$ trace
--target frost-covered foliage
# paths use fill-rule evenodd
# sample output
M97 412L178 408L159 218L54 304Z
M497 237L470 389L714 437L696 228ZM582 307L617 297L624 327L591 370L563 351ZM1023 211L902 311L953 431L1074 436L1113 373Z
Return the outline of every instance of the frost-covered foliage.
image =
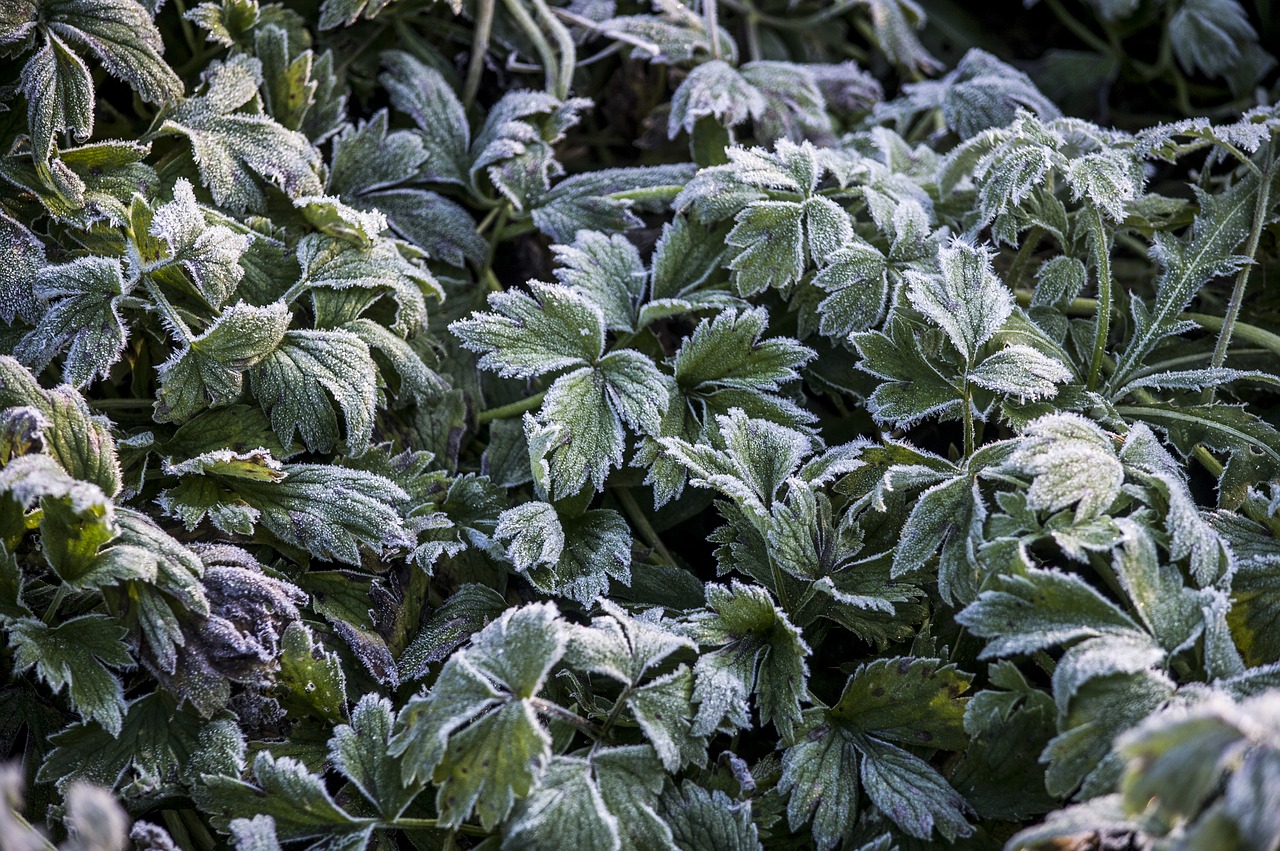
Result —
M1272 18L1237 0L1120 0L1013 4L789 0L458 0L205 0L0 0L0 361L0 846L31 851L542 849L1274 848L1280 833L1280 418L1280 303L1268 287L1280 262L1280 126ZM1059 37L1023 68L994 20Z

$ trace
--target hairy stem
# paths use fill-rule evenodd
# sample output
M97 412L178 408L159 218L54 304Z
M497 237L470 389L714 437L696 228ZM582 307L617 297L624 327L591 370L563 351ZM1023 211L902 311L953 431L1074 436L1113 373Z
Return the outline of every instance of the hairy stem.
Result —
M717 0L702 0L703 10L712 59L717 60L722 59L720 46L718 17L718 9Z
M520 0L504 0L504 6L516 21L521 30L529 37L542 62L545 76L545 89L549 92L556 93L560 74L559 66L553 49L541 30L525 8Z
M545 0L533 0L535 8L542 23L550 31L559 51L558 70L555 93L561 101L568 98L572 88L572 82L576 65L576 46L570 33L557 17L553 15Z
M480 837L489 835L489 832L476 825L463 824L455 828L442 825L438 819L418 818L406 818L402 817L382 822L381 826L386 828L408 830L453 830L464 835Z
M471 52L464 84L462 101L464 110L469 110L474 104L479 88L485 60L488 51L495 9L496 0L478 0Z
M550 701L537 697L527 699L536 711L543 715L564 721L597 741L602 738L602 731L588 720Z

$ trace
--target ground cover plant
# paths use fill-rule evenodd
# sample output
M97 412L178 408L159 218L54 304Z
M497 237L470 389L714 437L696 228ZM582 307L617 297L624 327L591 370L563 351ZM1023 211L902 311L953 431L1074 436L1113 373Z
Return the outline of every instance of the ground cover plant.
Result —
M1280 340L1279 21L1268 4L1233 0L1105 0L975 4L902 0L451 0L0 0L0 694L0 845L7 849L687 849L1100 848L1273 849L1280 845Z

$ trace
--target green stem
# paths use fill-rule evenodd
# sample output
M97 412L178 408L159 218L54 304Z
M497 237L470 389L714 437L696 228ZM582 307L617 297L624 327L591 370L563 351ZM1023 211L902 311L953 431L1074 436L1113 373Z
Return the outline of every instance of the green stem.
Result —
M469 110L474 104L480 84L485 60L488 50L495 10L496 0L479 0L477 7L471 52L464 84L462 100L464 111Z
M542 22L551 33L559 50L558 71L555 92L557 97L562 101L568 98L572 88L572 82L576 65L576 47L572 37L568 30L552 13L545 0L532 0Z
M1266 166L1260 183L1250 230L1245 246L1245 255L1249 260L1248 264L1242 267L1237 275L1210 364L1215 368L1221 367L1225 361L1228 349L1241 308L1249 277L1270 203L1271 152L1269 146ZM1205 390L1203 402L1212 401L1214 392L1212 387Z
M531 41L543 64L545 79L544 87L549 92L556 93L560 73L554 51L539 27L523 6L521 0L504 0L504 6Z
M477 424L484 424L499 419L509 419L538 408L544 400L547 390L538 393L513 403L495 408L482 410L477 415Z
M642 508L629 489L625 488L618 488L612 492L639 532L642 539L667 563L675 567L677 563L646 516Z
M1086 221L1092 233L1098 284L1098 308L1096 313L1095 336L1086 388L1093 391L1097 387L1110 330L1111 307L1113 303L1110 255L1110 240L1101 213L1095 205L1085 205L1082 212L1087 216Z

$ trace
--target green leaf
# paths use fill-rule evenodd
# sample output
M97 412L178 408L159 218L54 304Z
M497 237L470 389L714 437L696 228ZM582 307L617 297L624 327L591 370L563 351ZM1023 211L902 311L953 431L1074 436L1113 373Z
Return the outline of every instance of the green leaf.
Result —
M270 414L272 427L283 444L291 444L296 433L312 451L327 452L334 450L341 436L338 419L326 391L337 403L344 417L345 448L348 455L358 456L367 450L371 439L376 406L376 366L364 341L350 332L338 330L297 330L286 332L280 344L249 370L251 391L264 410Z
M226 817L254 813L271 817L280 836L285 839L317 837L335 833L363 835L366 842L372 830L373 820L354 817L338 804L326 789L321 778L310 772L303 762L290 757L275 758L267 751L258 752L253 764L254 784L228 776L210 775L203 778L204 788L200 796L202 808Z
M939 250L940 274L928 275L912 271L904 273L910 284L908 295L912 305L944 331L958 352L971 363L981 346L993 337L1013 312L1013 297L992 271L990 255L984 250L957 239L949 246Z
M674 843L680 851L758 851L761 847L757 825L753 822L750 801L734 801L721 790L709 791L686 779L678 787L673 784L662 796L660 812L670 826Z
M208 225L205 212L197 205L191 182L180 178L174 186L174 200L157 208L151 220L149 234L166 246L163 257L141 256L139 265L142 269L153 273L171 263L179 264L197 290L212 307L221 307L235 291L244 273L240 260L248 247L249 239L224 225ZM135 220L134 229L136 235L139 222Z
M698 708L692 731L698 735L710 734L725 724L732 729L751 726L747 697L754 692L762 723L773 723L784 737L789 737L800 716L800 700L805 696L809 671L805 660L811 651L785 613L777 607L764 589L735 581L729 586L707 585L708 611L693 620L693 635L701 645L720 648L700 656L694 667L696 682L693 699Z
M293 315L281 301L265 307L255 307L239 301L221 313L203 333L191 340L188 346L178 349L158 368L160 385L157 395L156 418L160 422L188 420L206 406L221 407L238 401L242 395L243 373L261 362L283 342Z
M956 616L956 620L976 635L991 639L979 658L1024 654L1085 638L1109 635L1145 639L1146 634L1134 620L1078 577L1055 570L1030 569L1025 576L1008 575L995 578L994 589L986 591Z
M867 409L876 421L904 428L929 418L956 419L961 417L964 402L962 390L951 377L955 370L949 367L940 341L929 341L896 314L886 324L884 331L853 333L849 338L861 356L857 368L882 380L867 400Z
M473 635L504 612L507 607L506 599L492 589L476 583L470 583L462 586L437 609L432 614L398 660L401 679L405 681L423 678L427 673L431 664L443 661L456 649L469 641Z
M693 733L693 695L695 680L691 670L686 665L680 665L676 670L633 690L627 698L626 704L632 713L636 722L656 751L665 768L673 772L691 763L701 765L706 762L706 737Z
M959 696L969 688L972 678L952 665L941 665L939 660L907 657L876 660L860 666L847 683L839 701L830 709L830 716L852 733L862 733L903 745L962 751L968 740L962 725L968 700Z
M294 623L287 628L281 637L280 671L278 684L292 700L302 704L308 712L330 723L339 723L347 717L346 678L340 657L317 643L311 630L301 623Z
M404 780L429 776L438 785L437 804L442 825L458 826L476 812L487 830L506 819L517 798L527 797L550 756L551 737L538 719L532 699L539 692L550 669L564 654L567 638L555 607L549 604L536 604L509 610L475 636L468 647L452 655L432 688L424 695L412 698L400 714L399 730L391 745L391 755L402 757Z
M697 647L691 640L673 631L655 617L657 610L638 617L632 617L616 604L602 599L599 604L604 615L593 619L590 627L577 627L572 630L566 656L570 664L577 668L614 679L628 686L638 686L647 673L656 668L668 657L683 649L693 650Z
M1054 512L1075 504L1077 521L1100 515L1114 502L1124 481L1124 471L1110 438L1098 425L1075 413L1057 413L1038 418L1028 425L1008 461L1008 467L1033 476L1026 503L1033 509Z
M479 363L482 368L496 371L504 377L528 378L569 367L595 363L603 355L606 329L604 317L599 308L582 295L564 286L530 281L529 286L531 296L520 292L506 292L489 295L489 305L495 311L455 322L450 328L467 348L483 354Z
M257 175L276 184L291 197L322 194L322 189L315 171L320 157L302 134L286 129L264 114L239 111L256 96L261 79L261 63L254 58L241 54L220 65L213 66L206 78L203 94L189 98L166 113L159 134L185 136L191 143L202 181L218 204L240 211L263 208L266 199L253 178Z
M579 516L558 516L551 504L531 501L502 513L494 537L508 546L508 555L518 572L522 573L538 589L550 594L567 597L585 604L606 593L610 578L625 585L630 583L631 535L625 520L617 512L607 509L589 511Z
M352 710L351 723L336 727L329 745L329 756L335 767L352 782L364 797L375 806L382 817L389 820L399 817L421 789L417 783L403 784L401 763L389 755L387 750L392 732L393 718L390 702L375 695L365 695Z
M88 139L93 129L94 88L90 72L83 62L60 37L50 32L43 48L29 59L22 72L22 89L27 100L29 125L37 167L46 169L60 133L67 133L81 144Z
M54 628L30 617L17 621L9 627L10 646L14 652L14 672L22 673L34 667L38 677L56 693L67 687L72 706L85 719L99 722L111 735L118 735L122 729L125 704L120 680L109 668L129 667L134 662L123 642L125 631L111 618L96 613L67 619Z
M636 326L640 304L646 293L647 273L636 249L623 235L610 235L593 231L579 231L571 245L559 245L553 247L559 267L555 273L560 283L579 293L599 308L604 317L607 329L613 331L633 331Z
M131 292L133 284L126 280L119 260L91 256L77 259L65 264L44 266L37 274L33 287L34 296L47 306L38 324L16 347L14 355L37 371L41 370L60 354L66 354L62 372L65 383L80 387L105 376L122 355L128 335L120 310L121 300Z
M696 123L703 118L712 117L723 127L730 128L743 124L749 119L758 119L766 108L765 98L757 88L745 79L741 73L727 62L716 59L698 65L686 76L672 97L667 129L668 137L674 139L682 129L692 135Z

